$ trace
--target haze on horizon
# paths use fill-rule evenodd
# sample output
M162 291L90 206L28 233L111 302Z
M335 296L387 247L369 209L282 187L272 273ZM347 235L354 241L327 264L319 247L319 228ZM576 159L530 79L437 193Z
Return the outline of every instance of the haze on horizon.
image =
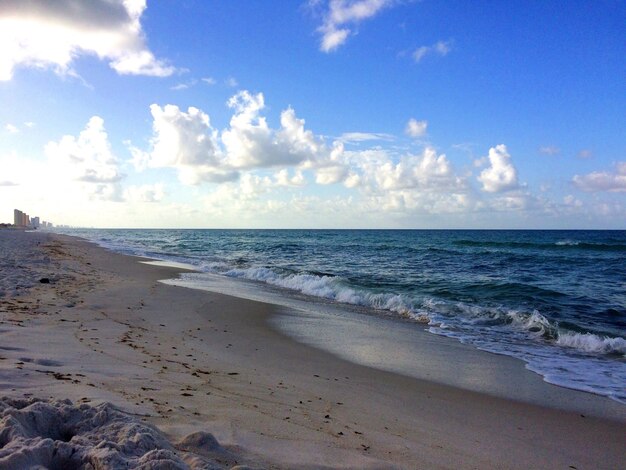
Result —
M392 0L312 0L300 2L147 2L143 0L33 1L5 0L0 7L0 222L10 222L15 207L66 225L99 227L286 228L626 228L626 85L624 78L626 4L623 0L471 2Z

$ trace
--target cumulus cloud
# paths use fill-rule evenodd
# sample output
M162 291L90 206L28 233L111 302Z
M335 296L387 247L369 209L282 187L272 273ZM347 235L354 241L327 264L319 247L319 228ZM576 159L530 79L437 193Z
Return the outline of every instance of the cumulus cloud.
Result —
M65 169L72 180L100 185L107 185L119 182L123 177L119 170L117 159L112 153L105 128L103 119L94 115L89 121L84 129L77 138L71 135L64 136L57 142L50 142L45 146L45 151L52 163Z
M519 186L516 168L512 163L506 147L503 143L494 147L490 148L488 155L489 167L483 170L477 178L482 183L484 191L494 193L506 191L518 188Z
M88 122L84 130L76 137L69 135L63 136L58 142L52 141L45 146L45 151L53 172L57 173L61 179L68 180L68 184L79 183L92 199L122 201L122 191L120 183L124 176L119 169L117 158L113 155L105 128L103 119L98 116L93 116Z
M421 46L415 49L412 55L415 62L418 63L428 55L437 55L442 57L447 55L451 51L452 47L452 41L439 41L431 46Z
M276 130L271 129L260 112L264 107L264 99L261 93L253 95L246 91L238 93L229 100L228 104L235 112L230 121L230 128L222 132L222 140L231 164L238 168L268 167L283 165L294 165L304 161L314 159L325 150L323 142L314 136L312 132L304 129L304 120L297 118L294 110L290 107L282 112L280 118L281 127Z
M418 121L412 117L408 122L405 129L405 133L410 136L415 138L416 137L420 137L426 135L427 125L427 121L424 120Z
M360 169L361 177L370 187L386 191L407 190L405 189L424 191L446 191L464 188L464 181L455 174L449 161L444 154L438 155L433 148L428 147L419 155L407 155L400 158L396 164L385 152L374 152L362 155L359 161L354 161L354 167Z
M323 24L316 29L321 35L320 50L324 52L330 52L336 49L345 43L349 36L353 33L353 29L360 23L365 20L373 17L380 13L383 9L393 5L398 2L395 0L331 0L326 3L324 1ZM308 2L313 6L319 6L321 2L319 0Z
M306 181L302 172L303 171L297 171L291 177L289 171L289 170L285 168L277 172L274 176L275 181L275 185L279 187L300 187L305 185Z
M610 172L606 171L600 172L596 171L585 175L575 175L572 181L575 186L579 189L586 192L626 192L626 161L617 163L615 172Z
M252 94L247 91L241 91L232 97L227 104L233 111L229 126L221 132L211 126L209 115L192 106L186 112L173 105L160 106L155 104L150 107L153 119L153 135L150 149L146 152L134 147L130 148L136 169L168 167L177 169L181 182L188 184L197 184L203 181L212 182L232 181L238 178L242 171L265 168L297 166L306 162L312 167L318 162L322 162L332 154L333 149L328 149L323 140L304 128L304 120L298 118L292 108L285 109L280 115L280 127L276 129L270 127L261 112L265 108L263 93Z
M140 20L146 6L145 0L91 0L87 2L72 0L28 0L4 0L0 6L0 80L10 80L16 67L20 66L52 69L59 74L73 74L72 62L82 55L95 55L100 59L109 61L109 65L120 74L160 76L168 76L175 72L173 67L156 58L147 47Z
M202 181L219 182L237 179L238 173L228 166L217 142L218 132L211 126L209 116L195 107L189 107L186 113L174 105L167 105L163 107L153 104L150 108L153 119L153 137L151 141L151 148L147 153L135 148L130 148L133 155L133 162L138 169L149 167L157 168L168 167L177 169L179 178L184 184L197 184Z
M399 156L390 154L388 150L378 148L360 151L350 151L339 154L335 168L318 170L316 180L319 184L341 181L345 187L356 189L361 198L351 201L352 212L389 214L428 213L453 213L474 208L475 202L466 178L459 176L446 156L438 153L431 147L427 147L420 154Z
M330 166L324 167L317 169L315 179L316 183L323 185L335 184L340 182L344 180L348 175L348 168L344 166L337 165L335 166Z

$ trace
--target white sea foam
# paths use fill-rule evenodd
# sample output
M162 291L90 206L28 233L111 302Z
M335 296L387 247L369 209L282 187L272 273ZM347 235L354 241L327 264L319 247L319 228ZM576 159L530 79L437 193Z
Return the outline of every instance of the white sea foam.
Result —
M558 333L557 345L565 347L572 348L589 353L596 354L620 354L626 356L626 340L622 338L616 338L598 335L590 333L579 333L564 331Z
M336 276L322 276L311 274L295 274L281 275L271 269L263 267L236 269L231 269L222 274L227 276L263 282L275 286L292 290L303 294L349 304L369 307L379 310L389 311L405 316L410 316L415 313L412 300L406 296L400 294L384 293L374 293L356 289L346 286L346 282L343 278Z
M575 240L566 239L566 240L557 241L555 244L558 246L576 246L580 244L580 242Z
M512 324L538 337L551 338L556 335L556 326L551 323L548 319L536 310L529 314L513 310L511 310L507 313L507 317L511 320Z

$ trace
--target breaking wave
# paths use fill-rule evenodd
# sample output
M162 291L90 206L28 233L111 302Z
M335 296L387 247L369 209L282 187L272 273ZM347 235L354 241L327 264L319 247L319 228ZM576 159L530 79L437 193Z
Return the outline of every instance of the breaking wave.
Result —
M622 338L603 336L591 333L578 333L566 331L559 333L556 343L560 346L571 348L593 354L614 355L622 355L626 358L626 340Z
M352 286L343 277L305 273L280 273L268 267L254 267L243 269L230 269L219 273L228 277L239 278L264 283L310 296L342 303L366 307L395 314L423 323L428 323L438 331L445 328L447 336L454 330L460 336L471 337L473 332L480 330L483 336L488 329L495 335L502 335L509 331L526 334L527 338L595 355L626 355L626 338L603 336L590 332L580 333L560 328L557 322L551 321L536 310L529 311L510 309L498 306L490 307L460 302L452 302L423 297L414 297L404 294L369 291ZM220 264L213 264L214 271L220 271L214 268L225 266Z

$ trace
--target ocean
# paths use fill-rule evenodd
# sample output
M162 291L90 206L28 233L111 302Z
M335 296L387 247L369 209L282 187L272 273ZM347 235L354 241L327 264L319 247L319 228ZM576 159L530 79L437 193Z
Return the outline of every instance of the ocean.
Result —
M241 283L241 288L254 284L258 291L300 298L311 303L359 306L364 315L380 315L423 328L433 334L446 336L486 351L518 358L547 382L608 397L626 404L626 231L386 230L175 230L67 229L64 233L82 237L118 252L191 265L199 272L182 274L182 278L201 286L217 276Z

